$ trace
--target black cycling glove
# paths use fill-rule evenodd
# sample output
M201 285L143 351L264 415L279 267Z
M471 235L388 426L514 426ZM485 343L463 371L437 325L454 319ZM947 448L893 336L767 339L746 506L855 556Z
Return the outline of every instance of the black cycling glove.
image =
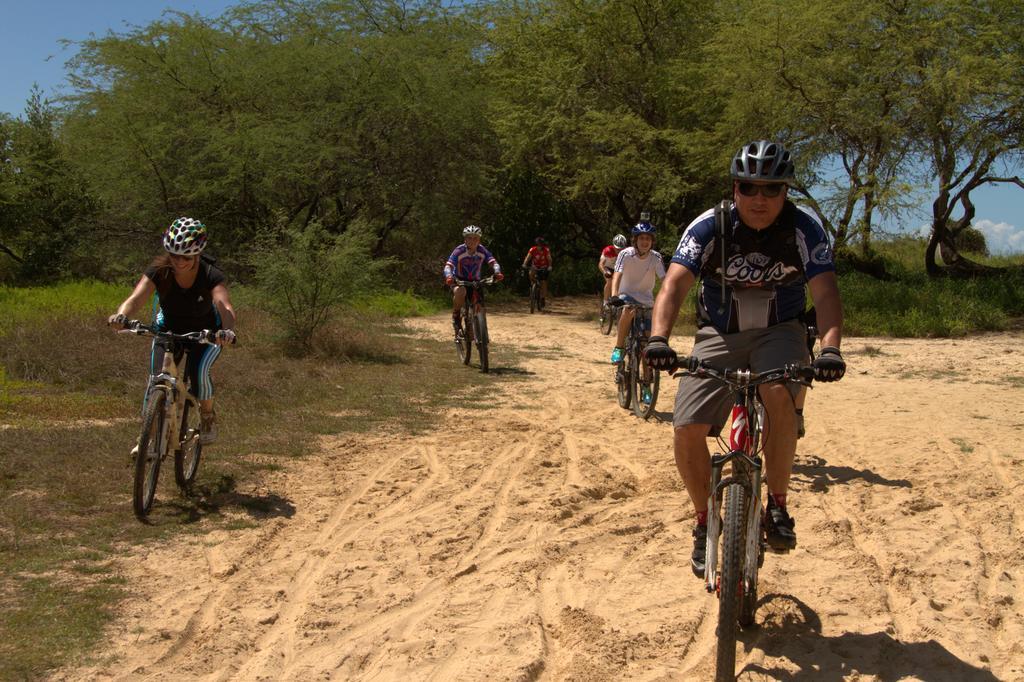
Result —
M842 357L838 348L829 346L823 348L815 360L813 364L815 371L815 380L826 382L838 381L844 376L846 369L846 364Z
M669 370L675 368L677 361L677 354L667 343L667 338L660 336L653 336L649 338L646 348L644 351L644 357L648 365L654 369Z

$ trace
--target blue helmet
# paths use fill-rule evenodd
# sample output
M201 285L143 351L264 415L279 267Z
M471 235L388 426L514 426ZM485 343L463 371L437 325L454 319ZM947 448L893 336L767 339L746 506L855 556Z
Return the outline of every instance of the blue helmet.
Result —
M656 229L654 225L646 221L640 221L632 228L631 235L636 236L642 234L649 234L653 237L656 233Z

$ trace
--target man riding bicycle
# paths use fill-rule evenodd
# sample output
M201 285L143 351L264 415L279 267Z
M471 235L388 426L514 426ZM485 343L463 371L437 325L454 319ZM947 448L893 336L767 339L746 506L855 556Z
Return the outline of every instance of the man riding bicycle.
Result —
M616 234L612 241L612 244L607 246L602 250L598 263L598 268L604 278L603 299L606 303L612 294L612 280L618 256L622 249L626 248L628 242L626 237L621 234Z
M529 275L531 286L539 279L541 288L541 302L542 308L546 301L548 286L548 278L553 265L553 261L550 250L544 238L537 236L534 246L530 248L521 266L525 268L529 265Z
M622 250L617 258L614 275L612 279L612 298L619 298L627 302L650 306L654 303L653 289L657 280L664 280L666 273L661 254L653 250L656 228L649 221L649 214L643 212L640 220L632 229L633 245ZM619 319L616 343L611 356L611 363L616 364L622 361L625 350L624 346L634 315L634 310L626 308ZM644 319L644 332L650 334L649 320Z
M216 345L188 344L186 369L190 380L189 390L199 400L201 415L201 442L205 445L215 441L217 433L210 371L223 346L236 340L234 329L236 320L223 272L200 256L209 241L206 228L199 220L183 217L174 221L165 232L162 242L165 252L157 257L145 271L131 294L108 319L109 325L121 327L156 292L159 304L155 327L180 334L206 330L216 331ZM151 372L163 366L163 347L154 340L151 362Z
M482 232L480 226L468 225L463 230L464 243L456 247L448 258L444 268L445 284L453 289L453 307L452 316L453 326L457 333L461 326L461 311L466 295L465 287L455 285L455 280L476 281L481 279L482 267L485 262L493 268L495 280L501 281L504 277L494 256L481 244Z
M821 222L809 211L787 200L788 184L795 178L790 154L781 143L760 140L743 146L732 159L733 203L722 233L717 233L715 213L712 209L698 216L683 233L654 307L652 334L645 355L650 366L666 370L675 366L676 354L667 343L681 303L699 277L701 284L698 300L698 328L692 355L715 366L762 371L808 360L805 325L799 319L805 307L805 286L810 289L824 346L813 364L817 381L838 381L845 374L845 363L840 353L842 312L831 247ZM707 531L707 508L711 467L706 438L722 429L731 406L729 389L711 379L687 375L680 380L674 411L674 447L676 463L697 514L691 565L696 576L703 578ZM797 430L794 401L799 386L775 383L762 386L759 393L767 412L765 448L768 495L764 524L769 547L784 551L796 547L795 524L787 509L787 492L796 450Z

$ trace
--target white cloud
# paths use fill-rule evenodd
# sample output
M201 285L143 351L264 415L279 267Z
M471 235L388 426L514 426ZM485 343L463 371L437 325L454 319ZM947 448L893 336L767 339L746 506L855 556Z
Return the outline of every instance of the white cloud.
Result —
M1024 228L1015 226L1005 222L995 222L985 219L974 221L973 226L984 234L989 250L992 254L1004 255L1024 253Z

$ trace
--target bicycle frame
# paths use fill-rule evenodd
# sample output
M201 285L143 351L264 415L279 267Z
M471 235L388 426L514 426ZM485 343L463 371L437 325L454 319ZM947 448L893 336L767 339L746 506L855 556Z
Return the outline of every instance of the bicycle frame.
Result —
M159 371L151 373L147 386L143 407L144 412L150 395L157 391L165 393L165 414L163 431L159 435L161 447L160 457L166 457L170 449L162 446L171 443L168 439L171 434L179 434L186 403L199 414L201 409L198 400L186 389L184 373L187 363L187 350L182 347L183 343L190 341L198 343L214 343L212 332L206 331L187 334L176 334L149 327L137 321L132 321L124 333L153 336L156 344L160 345L164 351L162 366ZM198 434L193 434L192 438L198 438Z
M778 381L797 383L808 386L814 370L806 366L793 365L760 373L749 370L721 370L691 358L684 361L681 357L683 367L689 365L694 374L720 381L732 389L734 396L728 445L726 453L713 455L711 461L712 470L708 503L708 540L705 561L705 586L710 593L720 591L718 569L719 541L722 520L719 514L725 489L732 484L740 484L747 492L746 533L743 573L745 590L756 584L757 573L763 554L760 512L763 469L761 437L764 429L765 411L758 392L759 386ZM731 463L730 475L723 478L723 471L726 463Z
M646 419L653 414L658 388L658 376L654 370L646 366L643 355L647 339L647 320L652 308L639 303L628 303L621 300L612 304L615 309L629 308L633 313L626 339L623 360L616 367L615 381L616 379L619 406L629 410L631 405L636 416Z
M455 280L455 284L464 288L465 292L462 307L462 320L460 329L456 331L456 345L461 361L465 364L469 365L472 343L476 342L480 363L481 371L485 373L489 372L489 353L488 349L489 339L484 301L483 288L494 283L494 278L491 277L475 281Z
M485 314L484 294L483 290L484 286L494 283L492 277L475 281L456 280L455 285L464 287L466 291L462 309L464 323L476 319L479 314ZM470 340L479 343L487 343L486 324L481 322L483 339L477 338L472 323L468 329L473 335Z
M191 408L198 411L200 407L198 401L184 386L185 382L183 375L187 362L186 351L180 350L180 361L175 359L179 346L175 340L157 337L156 343L161 345L164 349L163 363L159 372L151 374L146 393L146 402L154 391L163 391L166 395L164 428L160 436L160 444L170 444L169 436L180 432L180 421L184 412L185 402L189 403ZM166 457L170 449L162 446L161 457Z

